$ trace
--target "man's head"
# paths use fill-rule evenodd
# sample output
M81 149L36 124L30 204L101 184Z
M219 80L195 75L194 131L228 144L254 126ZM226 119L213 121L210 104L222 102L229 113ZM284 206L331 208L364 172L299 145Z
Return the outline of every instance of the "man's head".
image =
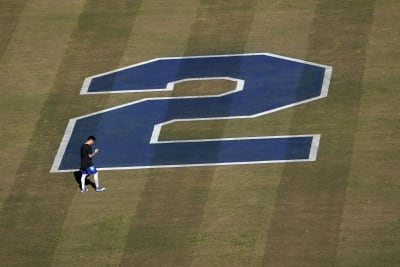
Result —
M97 139L93 136L89 136L87 139L86 143L90 145L94 144L96 140Z

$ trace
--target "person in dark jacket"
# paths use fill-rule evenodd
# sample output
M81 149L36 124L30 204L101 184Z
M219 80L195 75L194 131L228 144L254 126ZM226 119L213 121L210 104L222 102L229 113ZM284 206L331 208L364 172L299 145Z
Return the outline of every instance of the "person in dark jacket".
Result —
M96 148L93 153L92 149L92 145L95 143L96 139L94 136L89 136L85 143L81 146L80 152L81 160L81 192L87 192L88 190L85 186L85 182L86 178L90 175L93 175L97 193L98 192L101 192L105 190L105 188L99 185L99 181L97 169L96 168L92 162L92 158L97 154L98 154L99 150L100 149Z

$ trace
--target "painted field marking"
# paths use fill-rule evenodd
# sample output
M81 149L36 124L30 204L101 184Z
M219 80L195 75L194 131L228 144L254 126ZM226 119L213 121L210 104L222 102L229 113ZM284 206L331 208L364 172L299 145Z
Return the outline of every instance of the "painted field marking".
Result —
M199 166L267 163L302 161L316 161L320 134L288 136L269 136L189 140L159 141L158 138L163 125L181 121L212 120L253 118L316 100L327 96L332 71L331 67L295 59L265 53L258 54L225 55L193 57L159 58L86 78L80 94L119 93L172 90L177 83L194 80L223 79L234 81L238 84L235 89L225 94L201 96L147 98L75 118L70 120L50 172L72 171L77 168L77 150L81 142L95 130L99 140L105 140L101 146L106 148L107 156L115 159L114 153L120 153L118 160L113 162L104 157L96 163L100 170ZM288 83L284 79L281 85L268 76L272 73L279 78L293 79ZM137 75L138 67L140 75L147 72L147 76L139 76L139 85L129 77ZM260 145L270 149L276 156L258 150ZM130 116L145 111L150 114L146 119L141 116ZM259 157L250 154L247 161L243 156L244 152L251 153L257 151ZM141 128L126 126L128 123L146 125ZM202 105L207 106L211 112L195 109ZM203 153L203 158L191 154L190 150ZM201 115L190 114L187 104ZM302 150L298 157L291 158L297 149ZM289 71L293 70L296 74L284 73L286 63ZM283 87L278 90L271 88L271 84ZM269 70L264 72L257 69L258 65ZM217 109L227 103L229 108ZM252 108L253 104L262 104L256 109ZM237 158L232 157L229 152L237 153ZM166 70L161 74L154 72L156 70ZM311 86L313 91L309 94L307 86ZM127 120L126 123L115 123L119 120ZM268 98L276 97L276 104ZM138 106L146 108L142 110L135 110ZM117 113L112 119L109 113ZM124 134L112 131L120 129ZM260 100L268 103L265 107ZM130 155L134 150L137 155ZM271 95L265 93L273 90ZM213 69L213 64L219 67ZM288 90L284 94L281 90ZM214 102L208 106L207 102ZM293 87L288 89L284 86ZM176 159L167 158L172 156ZM191 155L194 159L190 160Z

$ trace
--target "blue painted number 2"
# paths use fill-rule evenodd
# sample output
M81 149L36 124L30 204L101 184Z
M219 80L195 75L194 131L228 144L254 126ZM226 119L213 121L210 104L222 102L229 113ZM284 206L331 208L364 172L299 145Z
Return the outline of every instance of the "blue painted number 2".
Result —
M243 164L300 161L315 161L320 138L319 134L291 136L269 136L163 141L158 140L163 126L172 122L200 120L215 120L245 118L253 118L319 99L327 96L332 67L270 54L240 54L232 55L167 58L159 58L87 78L82 87L81 94L119 93L173 90L175 84L185 81L208 79L224 79L236 82L236 88L229 92L217 95L147 98L76 118L70 120L52 167L51 172L70 171L79 168L79 147L88 135L96 135L101 152L96 159L96 166L100 169L122 169L214 165Z

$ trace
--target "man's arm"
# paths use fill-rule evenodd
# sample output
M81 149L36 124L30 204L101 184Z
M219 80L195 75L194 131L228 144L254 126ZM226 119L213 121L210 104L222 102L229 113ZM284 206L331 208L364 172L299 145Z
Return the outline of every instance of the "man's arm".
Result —
M93 158L99 151L99 150L97 147L94 152L90 154L88 154L89 159L90 158Z

